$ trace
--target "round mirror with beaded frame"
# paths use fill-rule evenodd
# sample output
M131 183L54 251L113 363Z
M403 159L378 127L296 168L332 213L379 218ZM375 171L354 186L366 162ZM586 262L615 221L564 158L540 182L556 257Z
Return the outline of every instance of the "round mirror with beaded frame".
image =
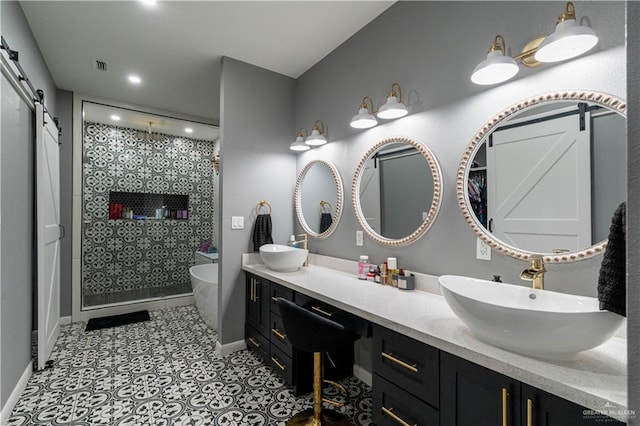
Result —
M498 128L503 127L509 120L518 121L522 115L531 114L532 108L537 107L546 109L547 105L558 104L565 104L570 102L608 109L626 119L626 103L621 99L608 94L592 91L557 91L534 96L512 105L499 113L482 126L466 147L462 156L457 173L456 184L457 197L459 206L466 221L475 234L495 251L519 260L530 260L532 256L542 256L545 263L567 263L591 258L603 253L607 243L606 239L595 243L590 240L586 247L566 251L562 250L535 251L523 248L513 244L508 244L495 236L477 216L471 203L469 191L469 177L475 167L475 158L480 148ZM609 206L612 210L615 206Z

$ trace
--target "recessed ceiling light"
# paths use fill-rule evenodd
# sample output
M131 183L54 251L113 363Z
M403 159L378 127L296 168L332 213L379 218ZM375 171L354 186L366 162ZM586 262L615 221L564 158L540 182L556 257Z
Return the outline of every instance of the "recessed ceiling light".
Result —
M140 84L142 80L141 79L139 76L135 75L129 75L128 78L129 82L133 84Z
M191 128L185 128L185 132L188 133L193 133L193 129Z
M155 6L156 4L156 0L139 0L146 5L151 6Z
M119 121L121 119L120 116L116 115L112 115L110 116L111 120L115 121Z

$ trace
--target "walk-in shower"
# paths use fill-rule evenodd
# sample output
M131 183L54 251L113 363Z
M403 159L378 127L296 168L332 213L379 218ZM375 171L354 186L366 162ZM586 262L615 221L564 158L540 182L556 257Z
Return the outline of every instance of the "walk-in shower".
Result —
M213 159L219 152L217 127L93 102L84 101L82 135L82 184L81 293L83 310L190 294L192 290L189 269L194 263L194 254L204 243L215 247L217 240L217 171Z

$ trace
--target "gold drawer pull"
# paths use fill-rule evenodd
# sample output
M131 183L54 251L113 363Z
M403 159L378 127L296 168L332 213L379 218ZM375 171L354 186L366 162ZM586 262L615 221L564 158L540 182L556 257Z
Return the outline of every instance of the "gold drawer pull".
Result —
M249 337L248 340L251 344L252 344L257 348L258 348L262 345L260 343L253 338Z
M409 370L415 373L419 373L418 372L417 364L415 364L411 365L394 357L393 354L390 354L383 351L381 354L383 357Z
M388 415L390 417L399 424L403 426L418 426L415 424L411 425L392 412L394 408L387 408L383 406L382 405L382 410L384 414Z
M275 328L272 328L272 333L282 340L285 340L286 338L286 334L283 333L279 330Z
M502 390L502 426L508 426L508 411L507 406L508 398L509 394L507 389L503 387Z
M286 369L286 365L281 364L279 360L275 357L272 357L271 359L277 366L278 367L283 371L287 370Z
M527 421L526 425L529 426L533 426L533 402L531 399L527 399Z
M312 304L311 309L322 314L326 316L331 317L333 316L333 313L329 312L328 312L317 306L313 306Z
M279 298L275 296L272 296L272 300L273 302L277 302Z

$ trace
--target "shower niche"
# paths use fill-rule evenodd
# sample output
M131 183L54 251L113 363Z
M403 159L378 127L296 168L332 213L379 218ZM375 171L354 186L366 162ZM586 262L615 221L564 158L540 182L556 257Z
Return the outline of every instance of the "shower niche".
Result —
M123 219L146 220L187 220L189 217L189 196L184 194L170 194L111 191L109 191L109 220Z

